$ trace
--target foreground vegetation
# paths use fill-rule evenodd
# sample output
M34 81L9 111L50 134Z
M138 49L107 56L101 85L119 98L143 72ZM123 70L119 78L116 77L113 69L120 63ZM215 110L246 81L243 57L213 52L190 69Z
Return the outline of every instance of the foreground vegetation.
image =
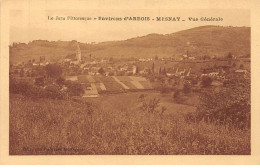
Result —
M129 93L84 100L71 101L42 98L32 99L28 97L16 94L10 94L10 154L140 154L148 154L152 155L161 154L244 154L250 154L250 127L245 127L242 129L231 125L209 122L203 119L192 122L189 116L196 113L196 108L188 105L178 104L171 102L172 95L156 93Z

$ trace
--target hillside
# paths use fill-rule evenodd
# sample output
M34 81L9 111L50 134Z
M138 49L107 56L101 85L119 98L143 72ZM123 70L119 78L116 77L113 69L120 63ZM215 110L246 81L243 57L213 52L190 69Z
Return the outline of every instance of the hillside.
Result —
M100 97L93 99L86 99L85 102L78 102L53 99L31 99L22 95L10 94L10 155L76 155L74 154L86 155L191 155L250 155L250 130L239 130L234 128L230 129L226 126L218 126L204 122L196 123L189 123L183 119L185 115L193 113L195 109L193 106L173 103L168 94L152 93L147 94L145 99L147 102L156 97L161 99L160 104L156 108L160 111L161 107L166 107L166 111L162 114L157 112L151 113L141 110L139 101L141 92L135 92L127 95L123 94L108 95L105 97ZM64 150L73 148L78 150ZM56 150L47 150L51 148Z
M188 49L190 55L197 57L205 55L215 55L218 57L225 55L230 52L236 55L244 55L250 53L250 27L232 27L210 26L203 26L181 31L175 33L163 35L159 34L150 34L145 36L133 38L122 41L102 42L104 43L92 44L80 43L81 52L83 57L90 55L97 57L124 57L153 58L156 54L160 57L171 57L175 55L184 55ZM51 42L44 40L37 40L27 44L21 43L10 47L10 62L20 62L32 59L39 60L39 56L45 56L47 61L58 61L70 54L75 53L76 49L75 44L76 41L63 41Z

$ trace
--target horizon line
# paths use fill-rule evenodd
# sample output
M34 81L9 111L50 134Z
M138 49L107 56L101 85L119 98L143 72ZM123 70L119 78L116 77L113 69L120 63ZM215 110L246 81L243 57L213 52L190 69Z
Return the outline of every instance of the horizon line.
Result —
M92 41L94 42L85 42L74 40L76 39L70 40L54 40L40 39L36 39L31 41L25 42L21 42L15 41L11 43L9 41L9 45L13 44L14 43L23 44L21 43L27 44L31 43L35 41L41 41L56 42L60 41L61 42L70 42L75 41L79 43L88 44L92 45L104 43L111 42L117 42L129 40L131 39L143 37L151 35L163 35L161 36L170 35L176 33L193 29L204 27L225 27L242 28L251 28L251 26L237 26L231 25L227 26L219 25L205 25L201 26L198 26L191 28L181 30L170 33L165 34L157 33L151 33L140 36L137 36L121 40L111 40L98 42Z

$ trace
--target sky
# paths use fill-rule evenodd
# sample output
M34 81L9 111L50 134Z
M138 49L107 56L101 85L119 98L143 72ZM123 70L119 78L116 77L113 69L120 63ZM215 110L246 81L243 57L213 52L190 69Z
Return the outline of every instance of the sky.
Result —
M69 41L74 40L86 43L120 40L124 40L153 33L164 34L168 34L187 29L200 26L209 25L232 26L243 26L250 27L250 11L245 9L173 9L122 9L109 9L97 10L93 9L83 10L73 10L11 10L9 18L10 20L9 39L10 39L9 43L18 42L22 42L27 43L34 40L40 40L58 41L56 40ZM56 16L63 17L71 16L80 17L123 17L148 17L152 18L161 17L180 17L182 21L179 22L175 21L167 21L163 22L153 21L106 21L92 20L88 21L70 20L48 20L48 16L56 18ZM219 22L201 21L188 21L189 17L197 18L206 17L223 18L223 21Z

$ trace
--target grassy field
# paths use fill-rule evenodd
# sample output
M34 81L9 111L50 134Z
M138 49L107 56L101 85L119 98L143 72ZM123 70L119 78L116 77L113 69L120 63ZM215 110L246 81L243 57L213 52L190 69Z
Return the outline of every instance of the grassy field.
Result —
M96 98L91 98L78 102L61 100L41 99L31 99L18 95L10 94L10 154L14 155L27 154L131 154L145 154L143 155L171 154L250 154L250 130L240 130L233 128L208 124L204 122L196 123L187 123L185 120L185 114L194 112L197 108L191 103L188 105L174 103L170 94L162 94L155 92L142 92L137 92L125 94L106 95ZM158 110L153 113L149 113L141 109L140 95L147 94L146 99L150 100L156 97L160 99ZM165 107L165 112L161 114L161 107Z

